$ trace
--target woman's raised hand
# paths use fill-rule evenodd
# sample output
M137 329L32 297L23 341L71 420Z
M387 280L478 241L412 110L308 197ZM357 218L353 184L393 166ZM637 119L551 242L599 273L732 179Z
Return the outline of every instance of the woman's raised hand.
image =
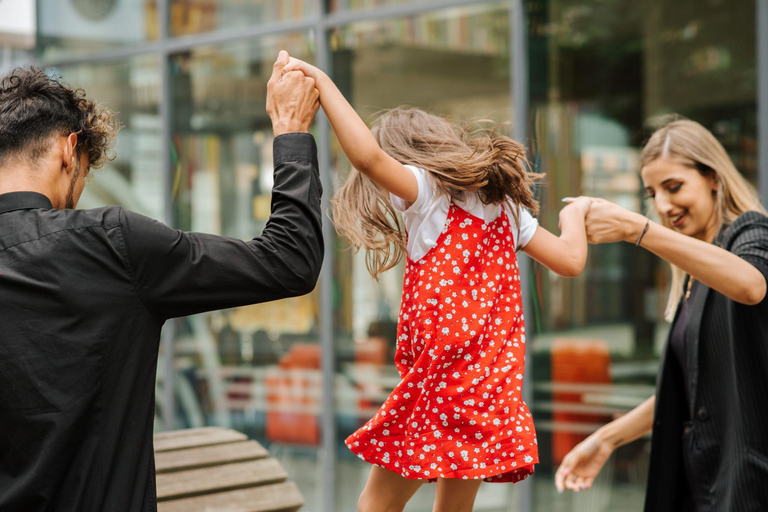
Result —
M565 456L555 475L555 483L558 491L562 492L566 489L577 491L591 488L594 480L614 450L608 441L601 441L596 433L590 436L575 447Z
M645 226L647 218L638 213L632 212L612 202L599 198L591 198L592 202L586 217L586 230L588 241L593 244L616 242L621 241L634 242L642 231Z

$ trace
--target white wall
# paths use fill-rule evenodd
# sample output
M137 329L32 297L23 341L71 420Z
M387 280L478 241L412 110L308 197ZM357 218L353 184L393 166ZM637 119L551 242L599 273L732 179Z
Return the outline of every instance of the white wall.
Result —
M35 0L0 0L0 34L4 33L9 34L34 35L35 31Z

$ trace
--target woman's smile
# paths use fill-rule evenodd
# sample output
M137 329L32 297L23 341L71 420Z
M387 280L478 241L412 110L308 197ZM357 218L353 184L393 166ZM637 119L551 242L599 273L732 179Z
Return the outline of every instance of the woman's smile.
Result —
M641 173L648 196L652 199L659 216L671 228L686 235L709 241L713 238L717 230L717 208L715 200L716 182L710 177L705 177L695 168L680 162L664 158L660 158L643 167Z
M669 217L670 223L673 227L679 230L682 229L684 222L687 217L687 212L682 212L682 213L675 215Z

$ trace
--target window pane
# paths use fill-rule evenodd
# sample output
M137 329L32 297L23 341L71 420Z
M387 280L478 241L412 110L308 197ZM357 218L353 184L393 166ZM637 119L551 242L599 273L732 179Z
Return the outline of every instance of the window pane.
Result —
M338 86L365 120L370 121L378 110L405 105L414 106L460 122L483 118L502 124L510 120L511 107L509 69L509 16L506 7L494 3L481 6L464 7L393 20L353 24L330 33L333 75ZM339 444L337 482L338 510L356 510L356 503L368 477L370 465L360 460L342 444L344 439L371 418L400 379L394 363L397 323L402 291L403 263L381 275L377 284L366 271L364 252L355 254L349 250L346 239L339 239L336 257L335 284L339 289L335 313L338 352L336 390ZM510 485L487 485L480 488L475 511L517 510L515 487ZM428 485L419 490L405 510L411 511L431 511L435 487ZM348 177L349 165L334 138L332 154L339 183Z
M159 59L153 55L124 61L64 67L48 71L59 75L72 86L84 88L87 97L103 105L114 113L123 127L118 134L114 151L116 158L108 163L101 169L92 171L78 203L78 208L85 209L111 205L117 205L152 218L163 220L165 198L161 144L161 122L159 114L160 82ZM162 407L164 375L163 353L161 348L156 390L157 399L155 421L157 430L165 428L162 418Z
M37 50L41 58L52 60L99 52L112 48L136 45L157 39L159 35L157 20L156 0L129 1L107 0L39 0L37 12Z
M107 163L103 169L94 171L84 191L78 206L83 209L107 205L120 205L138 213L162 220L164 213L164 187L161 145L160 140L161 123L159 115L160 78L158 58L154 56L144 56L129 60L112 63L91 64L50 69L51 73L60 73L64 81L75 87L81 87L85 90L87 97L103 105L114 113L122 126L114 147L115 159Z
M754 183L756 175L755 1L702 4L693 0L640 2L583 0L576 1L527 1L531 30L529 42L532 135L539 169L547 173L547 186L541 188L541 224L557 232L560 198L583 193L606 198L635 211L653 213L646 203L637 163L642 145L664 115L677 113L704 124L721 140L739 169ZM643 401L653 393L659 355L669 327L663 318L669 284L668 265L648 252L625 243L590 246L586 271L577 279L563 279L536 264L532 274L533 308L527 312L528 325L536 328L529 365L533 379L533 410L542 458L534 483L534 508L538 511L565 510L640 510L644 501L648 464L649 441L646 437L617 450L588 493L555 494L552 477L563 456L590 432Z
M301 19L317 14L320 3L316 0L253 0L249 1L235 0L170 0L170 32L172 36L204 33L219 30L228 30L245 26L266 24L274 22Z
M235 428L262 442L288 471L309 504L320 491L322 473L317 470L320 439L320 411L321 389L318 305L316 292L305 296L189 317L177 320L175 350L177 417L177 428L216 425ZM265 108L267 83L280 48L300 58L313 61L307 33L295 34L200 49L171 57L174 162L173 201L178 228L250 240L261 233L270 214L273 178L272 127Z
M357 10L373 10L380 7L403 5L407 4L409 0L327 0L328 2L330 12Z

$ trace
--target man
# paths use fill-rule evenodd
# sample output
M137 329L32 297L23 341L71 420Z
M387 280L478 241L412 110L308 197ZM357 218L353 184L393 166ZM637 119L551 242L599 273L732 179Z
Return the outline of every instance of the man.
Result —
M0 83L0 511L74 511L79 512L156 511L152 437L155 375L161 326L167 318L305 294L314 288L322 262L320 187L314 138L306 132L319 105L314 81L297 72L281 75L289 56L281 52L268 85L267 109L275 130L272 214L262 235L248 242L211 235L181 232L118 207L74 211L90 167L103 164L115 131L112 116L77 92L33 69L16 69Z

